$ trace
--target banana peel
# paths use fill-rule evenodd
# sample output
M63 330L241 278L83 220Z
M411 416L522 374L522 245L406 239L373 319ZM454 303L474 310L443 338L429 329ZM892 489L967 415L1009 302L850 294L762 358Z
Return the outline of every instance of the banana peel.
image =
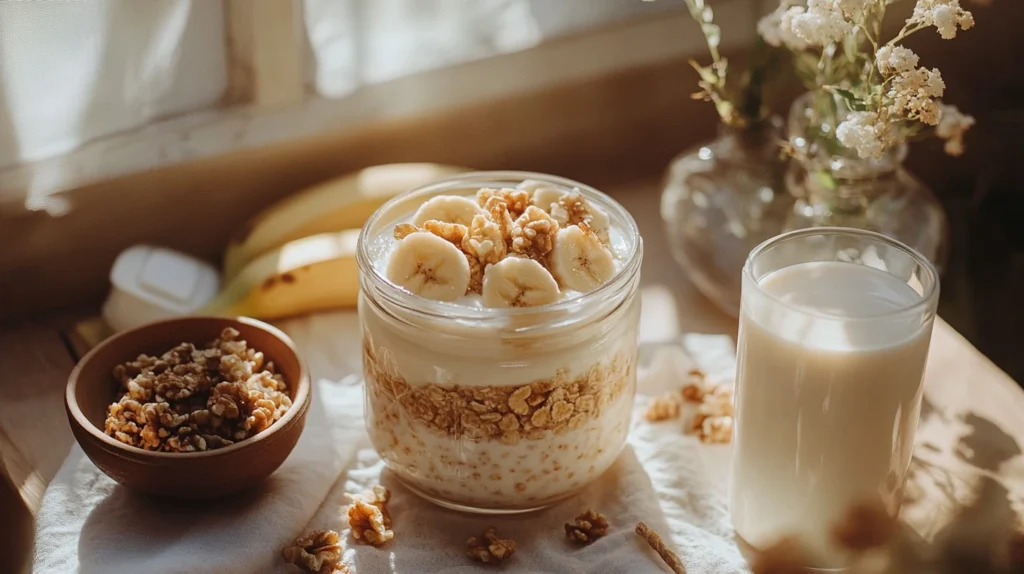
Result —
M199 314L234 316L241 315L270 320L317 311L356 306L359 289L356 249L360 229L349 229L339 232L323 233L294 240L251 261L228 282L215 299L198 311Z
M360 228L378 207L398 194L468 170L467 168L430 163L401 163L374 166L324 182L289 196L263 210L248 222L230 242L225 252L222 282L230 282L242 272L251 261L293 241L317 234Z

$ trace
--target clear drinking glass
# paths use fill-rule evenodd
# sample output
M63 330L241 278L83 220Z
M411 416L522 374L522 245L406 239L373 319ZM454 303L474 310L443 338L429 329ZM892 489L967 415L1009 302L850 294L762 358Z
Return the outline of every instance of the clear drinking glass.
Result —
M830 532L853 505L880 504L893 516L898 512L921 407L922 382L939 292L937 271L927 258L899 242L878 233L848 228L815 228L791 232L766 241L751 252L744 266L738 347L735 445L730 491L732 519L739 539L758 550L788 536L796 536L814 556L814 568L842 567L845 557L830 541Z

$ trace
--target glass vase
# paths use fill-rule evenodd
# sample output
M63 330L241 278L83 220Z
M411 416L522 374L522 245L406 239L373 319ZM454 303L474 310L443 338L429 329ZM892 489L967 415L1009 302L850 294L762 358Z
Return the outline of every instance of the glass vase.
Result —
M878 159L859 158L854 151L839 146L832 135L845 112L841 101L827 100L823 105L821 97L808 93L797 99L791 108L787 129L790 142L799 159L792 161L785 175L786 187L795 200L785 223L785 231L815 227L850 227L878 232L903 242L931 261L941 273L947 261L949 240L948 222L944 209L931 191L919 180L901 167L908 151L906 145L894 146Z
M678 155L669 166L661 201L661 211L671 252L676 261L684 268L697 288L723 311L735 317L739 312L742 267L749 252L762 241L781 233L793 199L785 192L784 181L785 165L781 158L779 144L783 139L783 122L776 116L744 129L721 125L717 139Z

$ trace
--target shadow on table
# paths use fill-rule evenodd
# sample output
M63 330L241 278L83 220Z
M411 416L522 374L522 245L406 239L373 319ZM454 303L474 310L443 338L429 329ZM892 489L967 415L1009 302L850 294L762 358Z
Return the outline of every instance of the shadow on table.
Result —
M267 492L275 489L273 475L259 486L230 497L209 501L186 501L148 497L134 493L119 484L91 511L82 528L78 545L79 574L107 574L118 565L142 562L167 552L169 543L189 537L189 533L209 529L219 516L237 517L244 508L251 505ZM149 521L138 520L139 515L154 517Z

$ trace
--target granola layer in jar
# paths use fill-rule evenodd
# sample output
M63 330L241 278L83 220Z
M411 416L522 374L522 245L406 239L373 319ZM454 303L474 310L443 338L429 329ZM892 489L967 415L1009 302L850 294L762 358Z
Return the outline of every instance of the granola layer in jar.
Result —
M619 204L583 184L551 176L513 172L472 173L399 196L377 211L363 230L358 255L361 275L360 316L363 328L367 431L391 471L414 491L435 502L458 509L492 512L515 512L540 508L580 490L610 467L624 446L633 404L639 304L637 293L642 247L635 222Z

